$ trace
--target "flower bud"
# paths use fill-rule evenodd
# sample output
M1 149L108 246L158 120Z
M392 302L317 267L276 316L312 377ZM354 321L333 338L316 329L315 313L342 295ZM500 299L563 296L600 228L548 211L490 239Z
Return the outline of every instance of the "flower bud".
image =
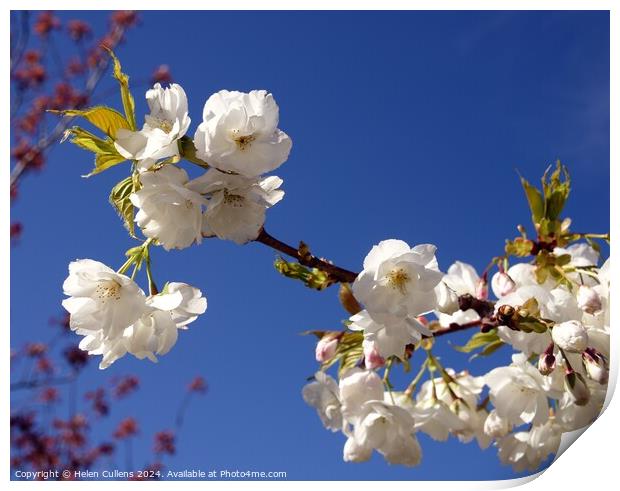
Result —
M506 304L502 305L498 308L497 315L497 319L502 325L506 325L512 329L514 329L512 320L515 313L515 309L511 306Z
M582 359L584 367L589 378L603 385L607 384L609 376L609 368L606 360L604 356L596 350L592 348L587 348L582 354Z
M316 346L315 355L317 362L323 363L332 359L335 355L339 340L337 334L326 334L319 340Z
M554 343L560 348L568 352L581 353L587 348L588 342L588 337L587 332L584 327L580 322L573 320L554 325L552 329L552 338Z
M487 281L485 277L479 279L477 283L475 292L475 296L477 299L484 300L488 299L488 285Z
M484 433L488 436L492 438L499 438L504 436L510 431L511 427L507 419L502 418L497 414L496 410L492 410L488 415L484 423Z
M571 370L566 373L564 381L564 388L574 397L574 403L578 406L584 406L590 401L590 391L584 378L582 375L572 370Z
M579 308L585 312L592 315L596 314L602 310L602 302L600 297L596 290L588 286L583 285L579 287L577 295L577 303Z
M437 300L437 310L442 313L450 315L459 310L459 300L458 296L456 292L450 288L442 281L438 285L435 289Z
M542 353L539 358L538 363L538 368L539 372L543 375L548 375L554 371L556 364L556 359L554 355L550 353Z
M516 284L512 278L506 273L502 271L494 275L492 279L492 289L495 295L499 298L503 297L513 292L516 288Z
M374 342L365 340L363 342L363 348L365 360L365 365L367 369L372 370L379 368L385 365L385 360L379 353L376 347Z

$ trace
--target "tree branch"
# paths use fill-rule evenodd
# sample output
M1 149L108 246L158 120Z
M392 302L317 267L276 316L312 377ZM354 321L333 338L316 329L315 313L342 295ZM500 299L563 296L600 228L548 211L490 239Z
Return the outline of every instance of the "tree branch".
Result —
M432 337L436 337L457 332L468 329L474 327L480 326L482 323L482 319L463 324L459 324L453 323L449 327L440 329L434 332Z
M58 142L74 117L63 117L54 127L52 131L48 135L41 138L34 146L31 151L26 154L16 163L11 172L10 177L10 186L15 185L37 154L45 152L47 149ZM84 93L89 99L102 77L105 73L110 63L110 58L103 58L88 78L85 86ZM121 27L116 27L111 35L115 45L122 39L125 29Z
M330 275L336 281L342 283L350 283L354 282L358 274L335 265L325 260L317 258L306 251L302 251L301 243L299 248L295 248L275 238L266 232L263 227L258 237L253 240L292 257L302 265L312 268L316 268Z

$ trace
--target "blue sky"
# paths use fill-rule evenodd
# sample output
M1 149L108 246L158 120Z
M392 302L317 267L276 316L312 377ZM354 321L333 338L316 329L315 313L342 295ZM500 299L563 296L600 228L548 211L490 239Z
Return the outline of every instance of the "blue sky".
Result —
M492 256L502 253L504 240L516 236L516 224L530 221L515 169L534 182L558 158L569 167L574 183L567 211L577 232L601 232L609 229L609 16L604 12L144 12L141 24L117 52L125 69L134 79L145 79L155 66L166 62L189 96L192 133L200 121L204 102L215 90L271 90L280 106L280 127L294 139L290 159L276 173L284 179L285 199L268 213L266 228L277 237L293 244L303 238L314 252L356 271L373 244L388 238L438 245L438 262L445 271L457 258L483 269ZM308 329L339 329L345 316L332 289L318 293L280 276L271 268L275 253L256 243L240 247L231 242L208 240L201 246L177 252L156 251L153 260L157 281L183 281L200 287L209 299L208 312L181 335L176 347L157 364L125 358L103 373L91 362L81 382L83 388L100 385L114 375L137 373L143 382L139 395L113 406L117 416L133 415L143 421L142 436L135 446L134 462L141 464L151 445L151 433L172 425L176 408L186 383L198 373L206 377L211 391L190 406L175 457L166 461L170 469L284 470L290 479L504 479L518 476L500 464L493 448L481 452L475 444L437 443L422 435L423 464L413 470L387 465L378 454L367 464L344 464L341 455L345 437L325 431L314 411L304 404L299 391L315 370L313 338L298 335ZM125 250L133 245L107 201L110 188L127 173L121 166L85 181L81 176L91 168L91 155L67 144L55 148L43 174L25 178L20 199L12 207L13 217L25 222L24 236L12 251L11 296L11 346L50 337L47 319L61 311L62 283L69 261L87 256L118 268ZM494 364L509 361L510 351L503 347L491 361L478 359L468 364L466 355L455 352L444 337L437 345L444 364L480 375ZM63 20L82 17L103 29L108 13L57 13ZM139 121L146 108L142 86L135 93ZM462 345L468 334L454 336L453 343ZM115 95L104 102L119 106ZM112 79L101 85L114 88Z

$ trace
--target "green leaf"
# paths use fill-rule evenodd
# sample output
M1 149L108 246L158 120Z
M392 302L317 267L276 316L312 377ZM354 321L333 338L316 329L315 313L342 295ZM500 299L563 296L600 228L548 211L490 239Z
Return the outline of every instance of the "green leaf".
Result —
M95 160L95 168L88 174L83 177L90 177L106 170L120 163L124 162L126 158L117 153L101 153L96 155Z
M479 355L482 356L488 356L496 351L502 346L506 343L502 342L504 341L498 340L488 344L484 349L480 351Z
M525 310L530 315L534 316L538 316L540 315L540 311L538 302L535 297L531 297L531 298L521 305L520 310Z
M109 200L110 202L121 218L130 235L135 238L134 213L134 207L129 198L132 193L136 191L135 186L135 181L131 175L115 185L110 194Z
M136 131L135 110L135 105L133 97L129 89L129 78L122 70L120 62L112 50L104 46L112 58L113 62L113 76L120 83L121 97L126 118L129 124L129 129Z
M126 160L126 158L119 154L114 145L114 142L110 139L103 139L79 127L73 127L65 131L64 139L69 138L70 142L80 147L95 153L95 168L88 174L82 177L89 177L105 170Z
M539 189L530 184L527 180L520 176L521 182L523 187L528 201L532 216L532 222L535 224L540 223L539 222L544 215L545 207L543 196Z
M545 217L552 222L558 219L562 211L570 193L571 183L570 176L566 167L562 165L560 161L557 161L555 170L549 175L550 167L543 175L542 181L545 203Z
M62 141L69 139L70 142L82 148L90 151L96 153L108 152L110 148L109 141L103 139L78 126L74 126L66 130Z
M322 290L334 284L334 280L325 272L316 268L310 269L298 263L287 261L278 256L274 262L274 268L281 274L290 278L302 281L307 287L318 290Z
M50 112L72 117L83 117L110 137L115 140L117 130L121 128L130 129L130 125L125 117L117 111L107 106L98 106L84 110L62 110L64 111L48 110Z
M534 243L530 240L519 237L512 241L506 240L505 250L506 254L513 256L520 257L525 257L530 255L533 247L534 247Z
M360 344L352 347L342 354L340 358L340 365L338 371L340 377L347 369L355 367L360 361L363 356L363 348L361 342Z
M499 339L496 328L484 333L480 332L475 333L464 346L454 346L454 350L455 349L460 352L469 353L476 349L497 341Z

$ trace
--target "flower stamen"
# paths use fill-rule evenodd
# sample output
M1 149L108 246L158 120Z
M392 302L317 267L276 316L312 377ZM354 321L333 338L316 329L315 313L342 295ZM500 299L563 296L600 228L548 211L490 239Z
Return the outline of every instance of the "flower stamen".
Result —
M387 273L387 281L389 286L394 289L400 291L400 293L404 295L406 292L406 284L410 281L410 277L406 271L402 268L396 268Z

